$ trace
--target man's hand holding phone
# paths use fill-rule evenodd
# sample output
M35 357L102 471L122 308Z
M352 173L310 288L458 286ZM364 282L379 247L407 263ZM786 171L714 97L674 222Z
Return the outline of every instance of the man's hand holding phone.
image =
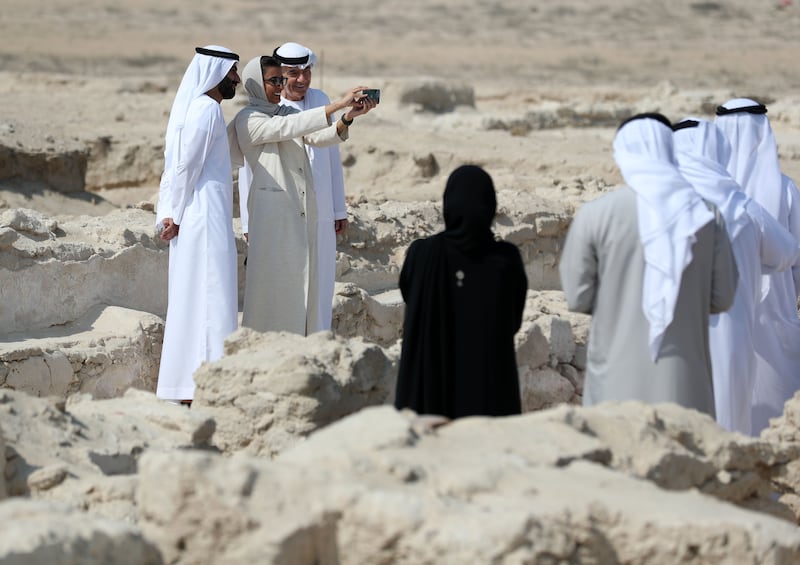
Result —
M377 105L380 101L380 89L362 89L362 95L367 98L374 101Z

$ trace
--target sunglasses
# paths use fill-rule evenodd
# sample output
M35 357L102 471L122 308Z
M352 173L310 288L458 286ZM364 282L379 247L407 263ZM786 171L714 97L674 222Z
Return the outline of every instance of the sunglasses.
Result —
M288 78L284 77L272 77L263 80L265 83L269 83L274 87L280 87L286 84Z

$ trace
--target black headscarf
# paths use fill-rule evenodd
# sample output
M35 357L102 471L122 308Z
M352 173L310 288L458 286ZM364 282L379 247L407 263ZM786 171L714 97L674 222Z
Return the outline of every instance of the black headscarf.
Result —
M473 415L507 415L521 412L513 336L520 327L527 285L523 262L518 249L510 243L495 241L491 228L497 205L492 178L480 167L468 165L457 168L448 179L443 199L445 230L431 237L413 242L409 248L398 283L406 304L403 339L395 402L398 408L411 408L419 413L443 415L452 418Z
M464 165L453 171L448 179L443 198L443 212L445 223L445 237L460 249L469 253L474 252L484 247L493 240L491 225L496 213L497 202L493 182L489 174L480 167L473 165Z

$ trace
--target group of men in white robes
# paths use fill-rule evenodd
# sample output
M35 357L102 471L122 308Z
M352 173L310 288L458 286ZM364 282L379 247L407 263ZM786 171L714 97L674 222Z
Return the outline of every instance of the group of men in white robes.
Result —
M708 205L678 171L673 148L673 136L670 122L660 114L641 114L620 125L614 141L614 156L627 186L582 206L575 215L564 245L559 270L569 309L592 314L583 397L584 404L635 399L647 402L673 402L714 415L714 400L711 366L708 348L708 324L710 314L726 310L733 301L738 274L723 222L713 206Z
M716 122L688 117L674 126L661 114L641 114L621 124L614 141L614 156L627 186L586 204L577 212L569 231L558 269L570 309L592 314L583 404L612 400L636 399L648 402L673 402L708 413L728 430L757 435L800 387L800 319L797 314L800 219L797 188L779 170L777 147L762 105L750 99L735 99L719 107Z
M335 269L336 235L346 228L343 178L339 153L330 149L305 152L305 145L331 146L347 139L352 120L374 108L376 103L363 95L363 87L356 87L332 104L323 93L308 88L314 57L309 49L297 44L287 44L276 50L273 57L255 57L243 72L249 103L226 128L219 102L234 96L239 79L237 64L239 56L220 46L200 47L186 71L172 107L165 142L165 166L160 189L156 226L162 239L170 242L168 309L157 390L157 397L190 405L194 395L193 373L201 363L222 357L224 339L237 328L237 293L236 250L232 226L233 187L231 165L250 165L243 171L245 191L243 225L253 256L248 267L243 324L262 331L283 330L304 334L330 328ZM283 105L278 92L294 78L296 99ZM333 113L348 110L333 124ZM267 63L279 69L266 70Z
M757 328L757 315L761 301L763 273L783 273L798 260L798 244L794 237L757 202L745 193L725 168L732 155L731 146L721 128L709 121L697 119L686 119L675 126L675 144L680 171L704 199L716 205L724 218L739 272L739 280L734 303L728 311L712 316L709 331L717 421L727 429L748 434L752 432L753 397L757 383L761 384L764 378L756 380L757 370L756 337L765 330Z
M752 404L752 434L757 434L769 425L769 419L782 415L785 403L800 387L800 321L797 314L797 300L800 287L800 265L793 260L791 269L765 271L761 286L761 299L756 310L756 325L753 345L756 355L756 365ZM800 239L800 194L793 181L781 173L776 140L766 115L767 109L756 101L742 98L729 101L718 108L715 122L731 143L732 152L726 168L745 193L756 202L796 239Z

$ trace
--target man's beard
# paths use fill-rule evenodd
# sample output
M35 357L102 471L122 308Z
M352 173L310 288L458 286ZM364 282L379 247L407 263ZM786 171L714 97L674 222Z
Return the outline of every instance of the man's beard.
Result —
M218 89L224 100L225 99L232 99L235 95L236 83L227 76L222 79L218 86Z

